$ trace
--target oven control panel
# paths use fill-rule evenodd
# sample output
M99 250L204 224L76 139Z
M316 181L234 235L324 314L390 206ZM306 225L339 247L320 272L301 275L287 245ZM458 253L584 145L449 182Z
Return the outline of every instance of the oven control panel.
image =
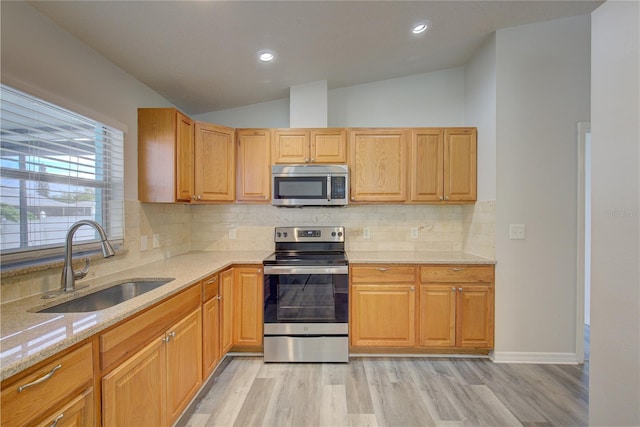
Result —
M281 242L344 242L345 234L344 227L338 226L319 226L315 227L275 227L275 233L274 240L276 243Z

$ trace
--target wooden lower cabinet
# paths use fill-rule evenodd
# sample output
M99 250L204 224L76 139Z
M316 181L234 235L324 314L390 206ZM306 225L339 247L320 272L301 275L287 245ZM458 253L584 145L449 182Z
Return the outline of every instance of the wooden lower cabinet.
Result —
M220 356L222 357L232 349L233 345L233 340L234 304L234 269L233 268L226 270L219 275L220 285Z
M203 380L205 380L214 370L221 358L220 349L221 351L220 340L220 300L217 295L203 304L202 311L203 326L202 324L203 336Z
M102 414L104 426L139 426L143 425L164 426L172 424L202 385L201 309L198 308L168 330L111 372L102 378Z
M234 288L233 292L234 304L233 338L233 345L241 347L262 347L263 343L263 293L264 281L263 277L262 266L250 266L248 267L239 267L234 269Z
M24 374L18 375L2 382L1 401L2 412L1 417L1 426L50 425L58 418L58 425L63 425L62 420L70 425L81 425L90 426L94 425L93 372L93 354L91 342L51 359Z
M420 278L421 282L419 294L419 332L418 345L428 347L445 347L489 349L494 345L494 266L425 266L420 269Z
M415 342L415 286L411 284L361 284L353 285L351 291L352 306L351 317L351 346L404 347L413 346Z
M425 266L379 265L355 265L351 267L351 282L350 343L353 348L381 347L386 348L402 347L425 351L431 348L457 350L488 350L494 346L494 265L431 265Z

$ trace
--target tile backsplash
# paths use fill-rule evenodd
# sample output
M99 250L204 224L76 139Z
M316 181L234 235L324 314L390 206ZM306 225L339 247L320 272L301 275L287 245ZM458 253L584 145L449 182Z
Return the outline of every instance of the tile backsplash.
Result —
M495 200L481 201L471 205L352 205L341 208L278 208L267 205L213 205L143 204L135 200L126 200L125 205L125 236L123 244L126 253L110 259L97 259L93 261L87 279L99 277L140 265L192 251L273 250L273 232L275 226L318 225L342 225L346 227L347 251L462 251L490 258L495 258ZM5 302L56 289L60 286L60 267L2 278L0 299ZM153 235L159 238L159 247L153 248ZM141 238L147 240L147 250L142 250ZM417 229L417 237L412 237L412 229ZM368 230L369 238L365 238L365 230Z

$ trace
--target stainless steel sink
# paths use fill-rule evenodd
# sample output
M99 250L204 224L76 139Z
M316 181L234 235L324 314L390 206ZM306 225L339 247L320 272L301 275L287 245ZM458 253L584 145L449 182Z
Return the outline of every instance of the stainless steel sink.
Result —
M44 309L38 311L38 313L68 313L96 311L105 309L121 303L148 292L174 280L173 278L163 278L161 279L133 279L72 300Z

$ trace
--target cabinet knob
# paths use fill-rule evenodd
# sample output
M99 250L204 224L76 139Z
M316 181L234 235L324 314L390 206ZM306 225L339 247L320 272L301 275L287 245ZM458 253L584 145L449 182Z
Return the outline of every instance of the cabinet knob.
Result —
M310 160L311 162L315 162L315 158L311 158Z
M440 200L444 200L444 197L442 196L440 196Z
M455 289L457 288L453 287L450 289L455 292L457 290Z
M445 200L449 200L449 196L445 196Z
M459 287L461 288L458 288L458 291L461 292L463 291L463 288Z
M389 268L385 268L381 267L376 270L383 272L389 271Z
M198 200L201 200L202 198L201 194L200 196L199 194L197 197Z
M413 287L412 285L410 288L410 291L414 291L415 289L414 285Z

